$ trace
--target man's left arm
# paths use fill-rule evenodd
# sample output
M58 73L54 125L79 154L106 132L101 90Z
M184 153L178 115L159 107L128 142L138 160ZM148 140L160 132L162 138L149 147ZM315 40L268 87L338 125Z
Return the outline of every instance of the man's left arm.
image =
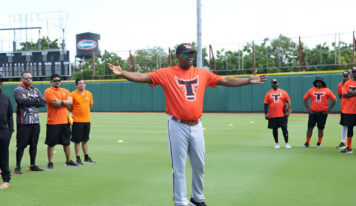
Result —
M337 101L336 98L336 97L330 90L329 93L329 99L331 99L331 104L329 108L324 112L329 113L335 105Z
M246 85L251 84L263 84L263 82L267 79L267 75L263 75L257 76L256 77L257 71L256 69L249 78L240 78L228 77L224 77L218 82L218 86L219 85L230 87L237 87Z
M37 107L44 107L46 105L46 101L44 97L40 91L36 89L35 92L36 93L38 97L37 98L38 100L35 105Z

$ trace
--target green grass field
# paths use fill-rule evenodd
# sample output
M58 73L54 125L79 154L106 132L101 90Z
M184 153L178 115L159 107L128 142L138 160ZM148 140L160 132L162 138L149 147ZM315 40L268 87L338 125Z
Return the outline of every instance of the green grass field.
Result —
M292 115L289 120L290 143L293 148L288 150L283 147L275 149L271 130L267 129L267 122L261 114L204 114L202 119L205 130L206 150L206 166L205 187L206 203L211 206L268 206L351 205L356 205L356 182L355 178L356 166L356 154L341 154L336 148L340 140L339 115L329 115L322 148L316 148L316 129L311 140L311 148L301 148L305 140L307 116L301 115ZM91 139L89 143L90 156L98 163L75 167L64 167L65 160L62 146L55 146L54 169L38 173L27 171L29 164L28 148L26 149L22 163L23 175L12 175L11 188L0 191L0 205L46 205L87 205L150 206L162 206L173 205L171 164L166 137L167 115L151 113L93 113ZM41 114L42 127L38 149L37 164L46 169L47 161L45 140L45 114ZM10 167L13 172L15 164L16 138L14 133L10 146ZM188 194L190 195L190 164L187 165ZM284 142L279 130L280 143ZM72 158L75 158L72 145ZM124 140L120 144L117 140Z

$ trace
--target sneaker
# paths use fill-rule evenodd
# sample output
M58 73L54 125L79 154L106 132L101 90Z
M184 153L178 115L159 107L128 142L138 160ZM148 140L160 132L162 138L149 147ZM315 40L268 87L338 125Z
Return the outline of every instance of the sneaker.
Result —
M79 166L71 160L67 162L66 162L65 166Z
M49 162L47 166L48 169L54 169L54 167L53 162Z
M77 165L83 165L83 161L82 163L81 159L77 159L76 162Z
M317 148L321 148L321 143L319 142L317 142L316 146Z
M85 159L84 162L85 163L97 163L94 161L89 157Z
M286 149L291 149L292 147L288 144L290 143L286 143L285 146Z
M352 149L351 149L348 147L347 147L342 151L340 152L343 153L353 153Z
M44 171L44 170L35 165L31 166L30 165L29 171Z
M279 149L280 147L279 143L276 143L274 147L275 149Z
M206 206L206 203L204 202L197 202L192 198L191 197L189 204L192 206Z
M22 174L21 167L19 167L19 166L15 168L14 173L15 174Z
M342 141L337 148L336 146L337 149L345 149L346 147L346 146Z
M301 147L308 148L309 148L309 143L308 142L304 142L306 143Z

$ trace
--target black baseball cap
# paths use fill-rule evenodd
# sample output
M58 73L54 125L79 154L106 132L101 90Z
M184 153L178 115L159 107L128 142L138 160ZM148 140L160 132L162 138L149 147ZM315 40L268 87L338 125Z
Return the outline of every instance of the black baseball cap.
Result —
M272 81L270 82L274 83L278 83L278 80L276 79L272 79Z
M350 74L351 73L347 70L343 72L343 76L349 76Z
M196 53L193 49L191 45L187 43L183 43L179 45L176 50L176 55L179 54L185 54L192 53Z
M326 87L326 84L323 78L321 77L316 77L316 78L313 83L313 84L316 88L316 82L319 81L322 83L322 87Z

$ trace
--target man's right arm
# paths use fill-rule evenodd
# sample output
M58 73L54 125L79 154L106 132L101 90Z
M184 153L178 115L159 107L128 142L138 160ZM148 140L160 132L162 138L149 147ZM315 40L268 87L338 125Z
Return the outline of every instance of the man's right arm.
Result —
M38 98L30 98L26 96L24 92L21 91L21 89L15 89L14 92L14 97L16 101L19 105L23 105L28 107L35 106L36 104L37 101L38 103Z
M148 73L144 73L130 72L122 70L121 66L120 66L118 61L116 61L116 65L111 65L113 64L108 63L108 66L112 71L115 75L124 77L126 79L130 81L142 83L152 83L151 77L150 77Z

